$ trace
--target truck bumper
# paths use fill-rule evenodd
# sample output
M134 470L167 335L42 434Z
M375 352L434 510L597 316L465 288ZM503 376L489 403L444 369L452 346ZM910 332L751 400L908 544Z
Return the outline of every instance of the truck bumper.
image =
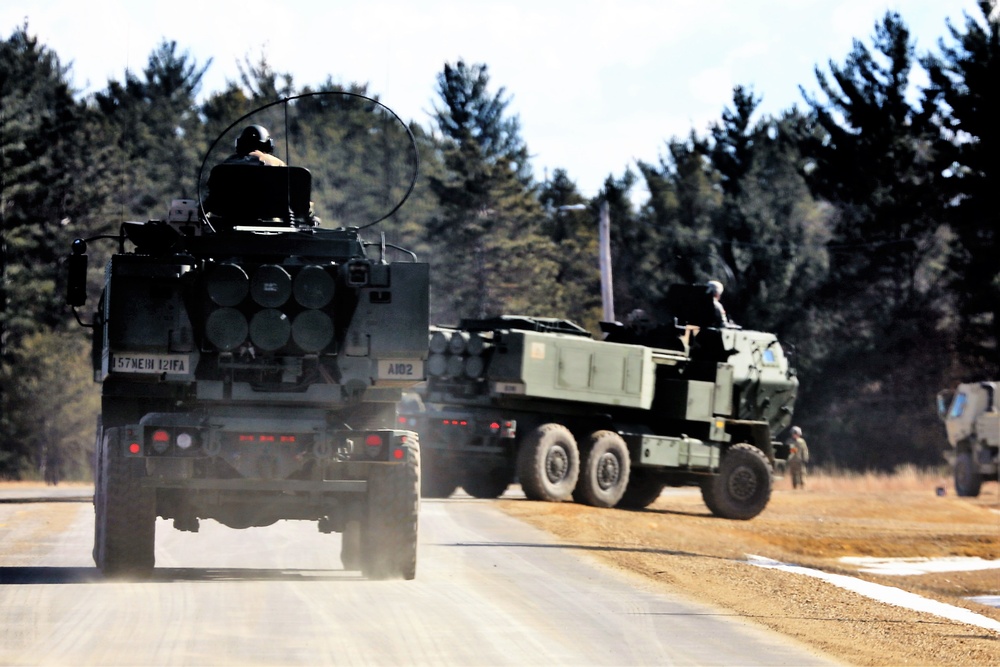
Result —
M366 480L327 480L313 481L291 480L224 479L185 479L146 477L141 480L141 486L149 488L178 489L191 490L292 492L325 493L366 493L368 484Z

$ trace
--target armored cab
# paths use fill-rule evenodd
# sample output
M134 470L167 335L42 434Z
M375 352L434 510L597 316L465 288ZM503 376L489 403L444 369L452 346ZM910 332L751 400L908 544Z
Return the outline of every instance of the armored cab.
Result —
M415 576L420 457L417 433L394 425L395 406L404 389L424 379L428 332L429 267L404 250L395 255L385 241L365 241L362 225L323 227L319 218L312 168L240 154L208 165L200 199L172 201L166 220L122 223L93 322L95 380L102 384L102 408L97 430L95 563L107 574L148 572L153 566L156 517L172 520L175 529L197 531L201 519L213 519L233 528L264 526L286 519L315 521L321 533L342 532L341 564L375 578ZM278 127L300 128L302 137L336 119L314 114L320 96L330 95L341 105L361 96L337 93L303 96L265 107ZM86 249L89 240L76 240L70 260L69 304L82 307L86 294ZM317 158L324 183L337 182L321 168L337 162ZM249 115L228 129L225 138L252 121ZM290 130L282 139L291 145L301 137ZM368 112L382 105L361 97ZM395 135L411 139L403 123Z

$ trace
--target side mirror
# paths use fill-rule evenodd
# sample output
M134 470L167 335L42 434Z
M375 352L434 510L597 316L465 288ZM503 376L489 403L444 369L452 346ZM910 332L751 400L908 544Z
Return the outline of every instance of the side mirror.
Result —
M66 300L67 304L73 307L79 307L85 305L87 294L87 280L88 258L86 251L86 242L81 239L75 239L72 245L72 253L67 259L67 272L68 276Z

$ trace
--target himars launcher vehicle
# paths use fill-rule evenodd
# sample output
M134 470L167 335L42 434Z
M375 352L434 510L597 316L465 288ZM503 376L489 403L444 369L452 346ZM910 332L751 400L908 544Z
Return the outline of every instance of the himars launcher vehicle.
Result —
M395 407L403 389L423 379L428 337L428 266L403 250L402 261L388 261L395 249L384 242L365 243L359 227L321 228L317 211L341 223L352 211L311 199L315 192L350 203L364 199L360 193L340 191L339 173L350 156L320 158L317 145L334 110L355 125L377 114L373 129L359 134L379 139L370 162L387 165L384 149L390 136L402 137L413 178L388 192L399 203L385 215L355 222L373 224L398 210L416 178L416 149L404 124L376 101L348 93L316 93L279 101L237 121L215 143L232 152L232 139L244 128L264 152L205 159L211 173L199 186L200 200L175 200L166 221L123 222L92 323L95 379L102 383L102 408L97 430L94 559L105 574L146 574L153 568L156 518L172 519L176 530L198 531L200 519L213 519L233 528L265 526L284 519L315 521L322 533L343 533L341 561L371 578L414 578L416 566L420 457L417 434L394 425ZM86 300L87 240L75 240L69 261L68 303L80 307ZM273 127L285 160L265 156L273 143L266 126ZM343 134L328 146L344 147ZM312 143L294 153L304 136Z
M419 432L424 452L423 495L447 497L460 485L474 497L497 497L517 478L529 499L557 501L573 499L594 506L644 508L657 498L665 486L697 485L713 515L733 519L750 519L764 510L772 492L774 460L788 457L773 437L790 423L798 382L778 340L773 334L715 326L712 297L703 286L675 285L667 292L672 324L649 331L604 324L608 337L598 341L577 325L563 320L508 316L484 320L465 320L457 327L434 329L430 339L426 384L402 403L399 421Z

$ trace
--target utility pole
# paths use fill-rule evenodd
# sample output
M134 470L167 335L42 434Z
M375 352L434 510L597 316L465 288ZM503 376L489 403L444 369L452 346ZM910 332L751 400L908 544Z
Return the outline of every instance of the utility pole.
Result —
M599 217L599 263L601 282L601 291L603 311L603 321L610 322L616 322L614 310L612 276L610 244L610 220L609 205L606 200L601 202Z

